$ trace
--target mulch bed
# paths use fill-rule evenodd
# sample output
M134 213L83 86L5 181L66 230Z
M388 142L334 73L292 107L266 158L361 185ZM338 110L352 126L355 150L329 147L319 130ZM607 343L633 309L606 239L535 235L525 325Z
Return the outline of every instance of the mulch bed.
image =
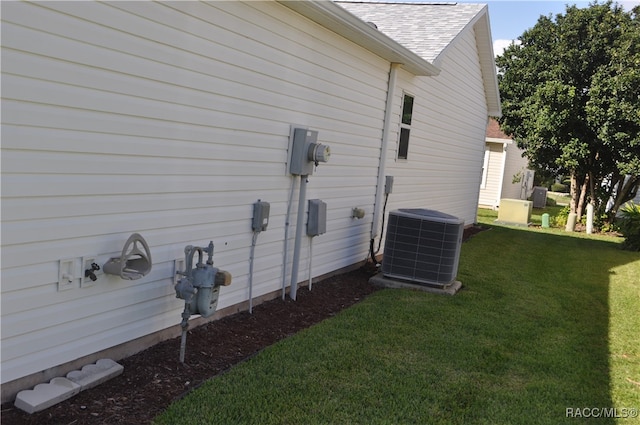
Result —
M259 352L266 347L299 331L323 320L360 301L378 289L367 281L378 271L369 263L359 269L332 277L313 285L312 292L303 287L298 292L296 301L278 298L253 307L253 314L243 312L188 330L185 364L179 363L180 337L165 341L118 362L124 366L124 372L119 376L47 409L30 415L16 408L10 403L3 404L0 418L2 425L50 425L147 424L173 402L204 382ZM465 230L464 240L484 229L477 225Z

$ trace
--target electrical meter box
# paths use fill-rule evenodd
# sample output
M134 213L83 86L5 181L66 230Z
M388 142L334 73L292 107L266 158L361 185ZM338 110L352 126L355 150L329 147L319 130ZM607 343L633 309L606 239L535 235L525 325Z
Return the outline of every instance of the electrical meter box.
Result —
M316 236L322 234L326 232L326 216L327 204L319 199L312 199L308 201L309 211L307 227L307 236Z
M259 200L253 204L254 208L253 209L252 230L255 232L260 232L266 230L268 225L270 208L270 203Z
M386 176L385 177L385 184L384 193L387 194L391 194L393 190L394 177L389 175L388 175Z
M318 136L318 132L302 128L294 128L291 137L289 165L289 173L295 175L312 175L315 166L320 162L327 162L330 155L330 147L317 143Z

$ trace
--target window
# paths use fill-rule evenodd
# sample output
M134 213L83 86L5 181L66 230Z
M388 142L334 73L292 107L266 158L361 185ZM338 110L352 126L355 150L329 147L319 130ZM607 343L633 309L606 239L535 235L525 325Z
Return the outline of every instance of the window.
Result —
M403 97L402 115L401 120L398 148L397 159L408 159L408 151L412 117L414 97L405 93Z

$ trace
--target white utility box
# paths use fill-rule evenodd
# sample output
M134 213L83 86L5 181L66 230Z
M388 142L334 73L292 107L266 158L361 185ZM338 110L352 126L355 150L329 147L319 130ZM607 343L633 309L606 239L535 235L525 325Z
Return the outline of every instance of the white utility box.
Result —
M528 226L530 222L533 206L533 202L531 201L515 199L509 199L505 198L500 200L497 222L501 223Z

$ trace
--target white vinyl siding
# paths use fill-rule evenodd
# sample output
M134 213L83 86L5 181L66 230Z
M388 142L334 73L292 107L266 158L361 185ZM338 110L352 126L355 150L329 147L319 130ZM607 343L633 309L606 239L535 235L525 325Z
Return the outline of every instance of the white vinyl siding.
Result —
M307 199L319 198L327 203L327 232L313 240L313 276L320 276L366 259L373 216L390 62L276 2L4 2L2 6L2 212L1 363L3 384L34 374L41 379L55 367L169 328L179 329L183 301L175 298L173 286L174 260L183 258L185 245L205 246L213 240L215 265L233 274L232 285L221 289L219 309L247 302L252 206L258 198L271 204L269 226L256 240L253 297L280 291L284 274L288 286L292 258L283 266L285 217L292 179L285 171L291 124L318 130L318 142L330 146L332 157L309 176ZM471 225L475 220L487 108L473 28L466 28L440 61L441 71L437 77L417 77L399 70L389 140L397 140L403 90L415 96L408 159L394 162L396 145L390 142L385 173L396 177L388 208L424 207L456 215ZM150 245L154 267L146 277L131 282L103 274L93 286L57 291L59 260L74 259L76 276L82 274L81 257L94 257L100 265L119 254L125 241L133 232L140 233ZM299 280L307 280L309 239L303 236ZM298 191L296 187L290 221L289 250L293 251ZM354 206L366 210L361 221L351 217Z
M308 185L308 198L322 198L328 205L327 233L314 240L314 277L363 260L367 255L389 63L274 2L149 3L145 2L56 2L35 4L11 2L2 5L2 379L4 383L178 324L184 301L175 298L172 281L174 259L182 257L185 244L204 245L213 239L215 265L232 273L232 285L222 289L219 309L247 300L252 204L259 198L271 203L270 227L258 237L254 267L254 297L281 288L284 221L291 178L284 174L290 124L306 125L319 132L321 142L332 147L331 161L318 167ZM58 260L74 258L78 275L82 256L95 256L101 265L120 251L129 234L140 232L152 248L152 273L134 282L103 275L93 286L57 292ZM356 205L368 211L364 220L352 220L349 213ZM308 267L307 240L303 238L300 270ZM292 210L295 224L297 189Z
M441 211L462 218L467 225L475 222L478 191L480 183L487 115L487 109L474 32L468 31L458 37L441 62L441 73L435 78L415 77L403 71L399 73L398 83L399 87L415 95L410 146L407 160L387 163L386 174L395 176L394 191L389 198L388 211L399 208L426 208ZM396 101L396 124L391 128L398 128L402 96L398 95ZM391 158L396 152L388 152Z
M522 157L522 151L513 143L509 139L505 139L504 143L497 141L500 139L492 139L496 142L491 141L486 143L487 148L489 153L488 157L487 178L485 187L481 187L479 194L479 205L483 207L494 208L498 207L502 198L517 199L526 199L530 194L530 189L532 181L533 171L528 169L528 163L527 159ZM529 172L530 180L529 188L524 188L527 172ZM518 173L522 173L522 181L514 182L514 178Z
M501 196L501 188L504 170L505 158L504 143L487 143L488 157L488 163L486 175L486 185L480 189L479 202L480 205L486 207L494 208L498 206Z

